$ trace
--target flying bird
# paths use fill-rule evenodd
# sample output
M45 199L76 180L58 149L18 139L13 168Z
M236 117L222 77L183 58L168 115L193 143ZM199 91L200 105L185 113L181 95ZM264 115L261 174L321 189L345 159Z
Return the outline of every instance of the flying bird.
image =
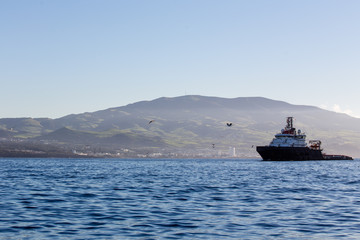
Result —
M156 120L150 120L148 124L150 124L154 122Z
M230 127L232 126L232 123L227 123L227 126Z

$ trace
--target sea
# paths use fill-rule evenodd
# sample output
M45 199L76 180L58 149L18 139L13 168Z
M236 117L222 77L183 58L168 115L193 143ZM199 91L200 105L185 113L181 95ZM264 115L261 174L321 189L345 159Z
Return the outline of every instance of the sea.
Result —
M265 162L258 159L62 159L10 159L2 158L0 164L0 239L360 239L360 160L346 161L321 161Z

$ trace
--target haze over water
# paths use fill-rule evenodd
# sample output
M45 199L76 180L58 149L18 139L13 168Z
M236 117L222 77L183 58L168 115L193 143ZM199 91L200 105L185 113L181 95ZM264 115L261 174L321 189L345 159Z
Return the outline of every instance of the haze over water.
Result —
M108 159L0 159L0 176L2 180L0 184L0 239L290 239L360 239L360 178L359 173L360 161L263 162L258 160L167 160L153 159L131 160Z

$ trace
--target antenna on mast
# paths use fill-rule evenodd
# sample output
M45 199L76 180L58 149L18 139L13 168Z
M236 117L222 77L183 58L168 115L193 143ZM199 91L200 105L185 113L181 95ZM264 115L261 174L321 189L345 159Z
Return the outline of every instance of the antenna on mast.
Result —
M287 117L287 127L288 129L292 129L293 127L293 117Z

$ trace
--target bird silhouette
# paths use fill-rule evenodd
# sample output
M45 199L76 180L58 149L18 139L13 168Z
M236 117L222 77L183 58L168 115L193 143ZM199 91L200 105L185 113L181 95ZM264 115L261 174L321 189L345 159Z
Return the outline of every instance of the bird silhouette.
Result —
M234 124L231 123L227 123L227 126L230 127Z

